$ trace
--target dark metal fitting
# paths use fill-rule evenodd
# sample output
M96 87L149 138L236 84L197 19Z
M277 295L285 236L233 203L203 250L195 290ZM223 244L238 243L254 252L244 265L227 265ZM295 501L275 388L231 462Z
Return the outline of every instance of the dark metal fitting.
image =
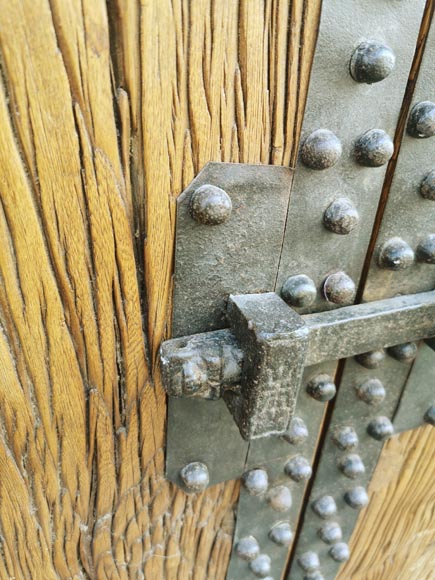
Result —
M320 562L317 553L309 551L300 555L298 559L298 563L302 570L306 572L314 572L320 569Z
M385 387L379 379L375 378L370 378L365 381L360 385L356 387L357 396L364 402L368 405L375 406L381 403L385 398L386 394Z
M251 561L255 559L259 554L260 548L257 539L251 535L240 539L237 544L236 551L237 555L242 559L247 561Z
M379 129L372 129L360 136L355 143L354 150L355 158L358 164L368 167L379 167L387 163L393 155L394 149L394 145L392 140L388 134L384 131Z
M290 459L286 464L284 468L285 473L293 480L297 482L304 481L310 479L312 473L312 469L310 463L306 458L301 455L299 455Z
M360 456L356 454L349 454L342 458L339 462L339 468L342 473L347 477L351 479L355 479L365 473L365 467L363 462Z
M251 561L249 566L254 575L260 578L266 578L271 570L271 564L272 562L270 556L264 554L260 554L252 561Z
M336 394L336 387L333 380L330 376L325 374L321 374L311 379L307 385L306 390L309 395L316 400L322 402L326 402L334 398Z
M408 343L399 344L388 348L388 354L397 360L404 363L409 364L413 362L417 356L418 350L417 344L413 342L406 342Z
M318 534L321 540L327 544L334 544L342 540L342 530L340 526L337 522L327 522L318 530Z
M381 441L393 435L394 433L394 429L393 425L388 417L380 416L373 419L369 424L367 428L367 431L370 436L379 441Z
M413 106L411 110L409 118L408 117L407 131L410 136L417 138L428 138L435 135L435 103L428 101L423 101Z
M291 543L293 538L293 534L289 523L284 522L280 522L272 527L269 533L269 537L275 544L288 547Z
M294 417L290 423L289 429L283 434L283 438L291 444L296 445L304 442L308 437L309 433L307 427L305 423L302 419L298 417Z
M324 224L327 229L332 232L341 235L347 235L355 229L359 222L359 215L357 210L350 200L346 198L340 198L333 201L324 212L323 221Z
M356 432L353 427L348 426L344 426L337 429L333 435L332 438L333 443L341 450L350 450L355 449L358 445L359 441L358 436Z
M420 188L419 190L422 197L426 199L434 201L435 199L435 170L432 170L424 177L420 184Z
M362 43L355 49L350 61L350 73L353 79L360 83L373 84L381 81L388 77L394 69L396 60L395 55L392 49L386 45L375 41L367 41Z
M282 298L290 305L296 307L308 307L315 301L317 293L316 287L312 279L305 275L296 275L298 276L293 276L287 279L283 285L281 292Z
M417 248L416 253L416 258L418 262L430 264L435 264L435 234L430 234L425 238L421 241Z
M365 488L361 486L357 486L345 494L344 498L346 502L351 508L360 510L367 506L369 499Z
M329 519L337 514L337 506L335 501L333 497L328 495L324 495L318 499L313 502L312 507L314 513L322 519Z
M282 485L280 485L273 488L269 491L268 498L269 503L272 508L273 509L278 512L286 512L291 508L292 504L292 496L289 488Z
M353 303L356 295L356 286L352 279L344 272L336 272L336 273L329 275L326 279L323 286L323 291L326 301L339 305L349 305Z
M350 557L350 552L349 548L347 544L343 542L339 542L330 548L329 553L330 557L337 562L343 562L347 561Z
M381 268L395 271L402 270L409 268L414 262L415 257L412 248L405 241L398 237L393 237L385 242L381 247L378 258L378 264Z
M263 469L252 469L246 473L242 476L242 480L245 488L250 495L256 496L260 495L264 493L268 490L269 481L267 472Z
M384 349L379 349L369 352L360 354L355 356L356 361L362 366L368 369L373 369L378 368L385 359L386 354Z
M207 466L200 462L192 462L183 467L180 472L180 477L187 492L192 493L196 493L204 491L208 487L209 481L209 474Z
M326 129L318 129L309 135L302 145L301 152L301 157L303 164L312 169L321 170L329 168L335 165L341 156L342 152L342 148L341 143L337 136L331 131Z
M190 200L190 212L193 219L199 223L206 225L218 225L227 221L231 215L232 209L232 201L228 194L222 189L213 185L205 184L194 191Z

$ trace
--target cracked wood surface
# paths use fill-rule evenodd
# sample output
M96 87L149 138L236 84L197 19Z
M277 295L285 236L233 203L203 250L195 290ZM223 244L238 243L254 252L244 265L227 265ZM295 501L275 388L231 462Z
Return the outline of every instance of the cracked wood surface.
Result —
M175 198L209 160L290 165L294 162L321 0L81 0L4 0L0 20L0 467L0 578L28 579L77 578L223 579L230 554L238 483L221 484L195 497L185 495L164 480L164 439L166 408L155 362L160 340L168 335L175 207ZM435 445L434 436L428 433L423 440L401 436L403 444L399 454L411 471ZM423 528L415 519L404 541L411 542ZM427 498L421 495L417 513L423 514ZM388 492L396 503L400 498L396 486Z

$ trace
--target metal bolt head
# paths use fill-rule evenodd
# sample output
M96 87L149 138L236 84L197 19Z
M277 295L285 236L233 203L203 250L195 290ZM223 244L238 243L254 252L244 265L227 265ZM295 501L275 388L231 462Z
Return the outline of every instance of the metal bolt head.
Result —
M395 55L391 48L384 44L374 41L363 42L357 47L352 55L350 62L350 73L353 79L360 83L372 84L382 81L390 75L395 66Z
M435 405L431 405L433 406L429 407L424 416L424 421L429 424L433 426L435 426Z
M282 435L285 440L294 445L302 443L308 438L309 434L307 427L305 423L302 419L298 417L294 417L291 421L288 431Z
M356 432L353 427L348 426L344 426L336 430L333 435L332 440L337 447L342 450L350 450L355 449L358 445L359 441L358 436Z
M267 472L263 469L253 469L248 472L244 474L242 478L244 486L247 491L250 495L257 496L262 494L266 492L268 488L268 476Z
M332 232L341 235L348 235L358 224L359 220L359 216L358 212L350 200L346 198L338 198L332 202L324 212L323 221L325 227Z
M435 169L425 176L420 184L420 193L423 198L434 201L435 199Z
M272 541L278 545L288 547L291 543L293 538L293 534L290 525L287 523L282 522L277 524L271 529L269 533L269 537Z
M362 475L365 471L365 467L363 462L360 456L356 454L348 454L342 458L339 462L339 468L342 473L347 477L354 479Z
M325 580L323 575L319 572L321 571L315 571L313 572L305 574L303 580Z
M254 536L250 535L240 539L237 544L236 548L236 552L238 556L242 559L247 561L251 561L255 559L259 554L260 549L258 542Z
M385 388L383 384L379 379L375 378L370 378L362 383L362 384L356 387L357 397L368 405L375 406L381 403L385 399L386 393Z
M366 490L362 486L358 486L345 493L344 498L347 504L354 509L363 509L368 503L369 499Z
M195 493L204 491L207 487L209 483L209 474L207 466L203 463L199 462L192 462L183 467L180 472L180 477L187 492Z
M268 496L268 500L270 505L275 511L279 512L283 512L287 511L291 508L292 504L292 498L290 490L287 486L280 485L271 489Z
M355 356L356 361L362 366L369 369L373 369L378 368L385 358L385 353L384 349L380 349L360 354Z
M296 307L309 307L314 301L317 294L317 289L312 279L305 275L296 275L288 278L284 283L281 292L282 298L290 305Z
M378 257L378 266L381 268L396 271L407 269L413 264L415 256L413 250L405 241L398 237L393 237L385 242L381 247Z
M358 164L368 167L379 167L387 163L393 154L394 150L394 144L390 137L385 131L378 129L372 129L360 136L355 143L354 150L355 158Z
M285 473L293 480L297 482L310 479L312 473L312 469L309 461L304 457L301 454L290 459L286 464L284 468Z
M252 561L251 561L249 566L254 575L260 578L266 578L271 570L271 559L268 555L264 554L260 554Z
M318 555L312 551L307 551L298 557L297 561L302 570L306 572L314 572L320 569L320 563Z
M340 526L337 522L327 522L318 530L318 534L321 540L327 544L334 544L341 541L342 537L342 530Z
M394 428L391 422L388 417L382 416L378 416L371 421L368 426L367 429L368 434L376 440L381 441L389 437L394 434Z
M425 239L421 241L417 248L416 253L416 257L418 262L430 264L435 264L435 234L429 234Z
M401 344L388 348L388 354L400 362L408 364L412 363L415 359L417 355L418 351L417 343L409 342Z
M341 142L332 131L325 129L318 129L309 135L302 146L301 153L302 162L308 167L312 169L321 170L331 167L337 163L342 153L342 149Z
M337 272L327 277L323 286L323 291L325 299L329 302L342 306L352 304L355 298L356 292L356 286L352 279L344 272Z
M330 557L337 562L343 562L347 561L350 557L350 552L349 548L347 544L343 542L339 542L330 548L329 553Z
M205 225L218 225L223 223L229 219L232 211L232 204L231 199L223 189L213 185L205 184L194 191L190 200L190 212L193 219L198 222Z
M423 101L413 106L409 118L408 117L407 131L410 136L417 138L428 138L435 135L435 103L428 101Z
M313 502L312 507L314 513L322 519L328 519L336 515L337 509L336 503L333 497L328 495L324 495L318 499Z
M307 385L306 390L309 395L316 400L321 402L325 402L333 399L336 394L336 387L333 380L329 375L325 374L320 374L310 380Z

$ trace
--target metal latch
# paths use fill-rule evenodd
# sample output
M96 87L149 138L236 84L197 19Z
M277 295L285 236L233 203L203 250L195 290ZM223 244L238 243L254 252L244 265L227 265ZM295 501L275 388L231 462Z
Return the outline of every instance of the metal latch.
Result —
M300 315L274 292L231 296L228 300L227 315L230 328L178 338L164 342L161 348L161 363L164 387L170 397L192 397L213 400L223 397L244 439L249 440L286 433L293 415L304 367L331 360L346 358L393 345L435 336L435 291L413 295L402 296L315 314ZM325 401L334 398L335 388L332 382L319 382L310 386L312 397Z

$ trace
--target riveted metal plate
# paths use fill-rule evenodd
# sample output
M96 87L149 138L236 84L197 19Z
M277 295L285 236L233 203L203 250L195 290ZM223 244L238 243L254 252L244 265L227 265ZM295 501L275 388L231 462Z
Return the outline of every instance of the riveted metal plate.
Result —
M291 169L281 167L219 163L209 163L177 200L177 217L172 336L177 337L226 327L226 300L230 294L243 294L273 291L275 284L284 231L292 178ZM205 183L220 187L230 196L233 207L231 215L227 222L214 226L199 224L191 217L189 207L191 197L194 191Z
M409 2L392 2L388 0L366 0L362 2L335 0L327 0L323 2L319 35L313 65L302 135L302 143L314 130L325 129L332 131L341 141L343 152L335 166L322 170L309 169L299 160L293 185L284 245L278 279L277 292L289 276L305 274L312 278L318 289L317 299L310 307L302 308L300 312L323 310L338 306L324 300L321 290L322 283L331 271L344 270L358 284L370 237L387 165L379 167L365 167L356 163L353 152L354 142L362 134L371 129L382 129L393 138L415 48L416 40L425 2L421 0ZM389 76L380 82L367 84L354 81L349 72L349 61L354 50L362 41L378 41L392 48L396 56L395 68ZM334 200L345 197L351 201L359 213L359 224L347 235L337 235L323 226L323 213Z

